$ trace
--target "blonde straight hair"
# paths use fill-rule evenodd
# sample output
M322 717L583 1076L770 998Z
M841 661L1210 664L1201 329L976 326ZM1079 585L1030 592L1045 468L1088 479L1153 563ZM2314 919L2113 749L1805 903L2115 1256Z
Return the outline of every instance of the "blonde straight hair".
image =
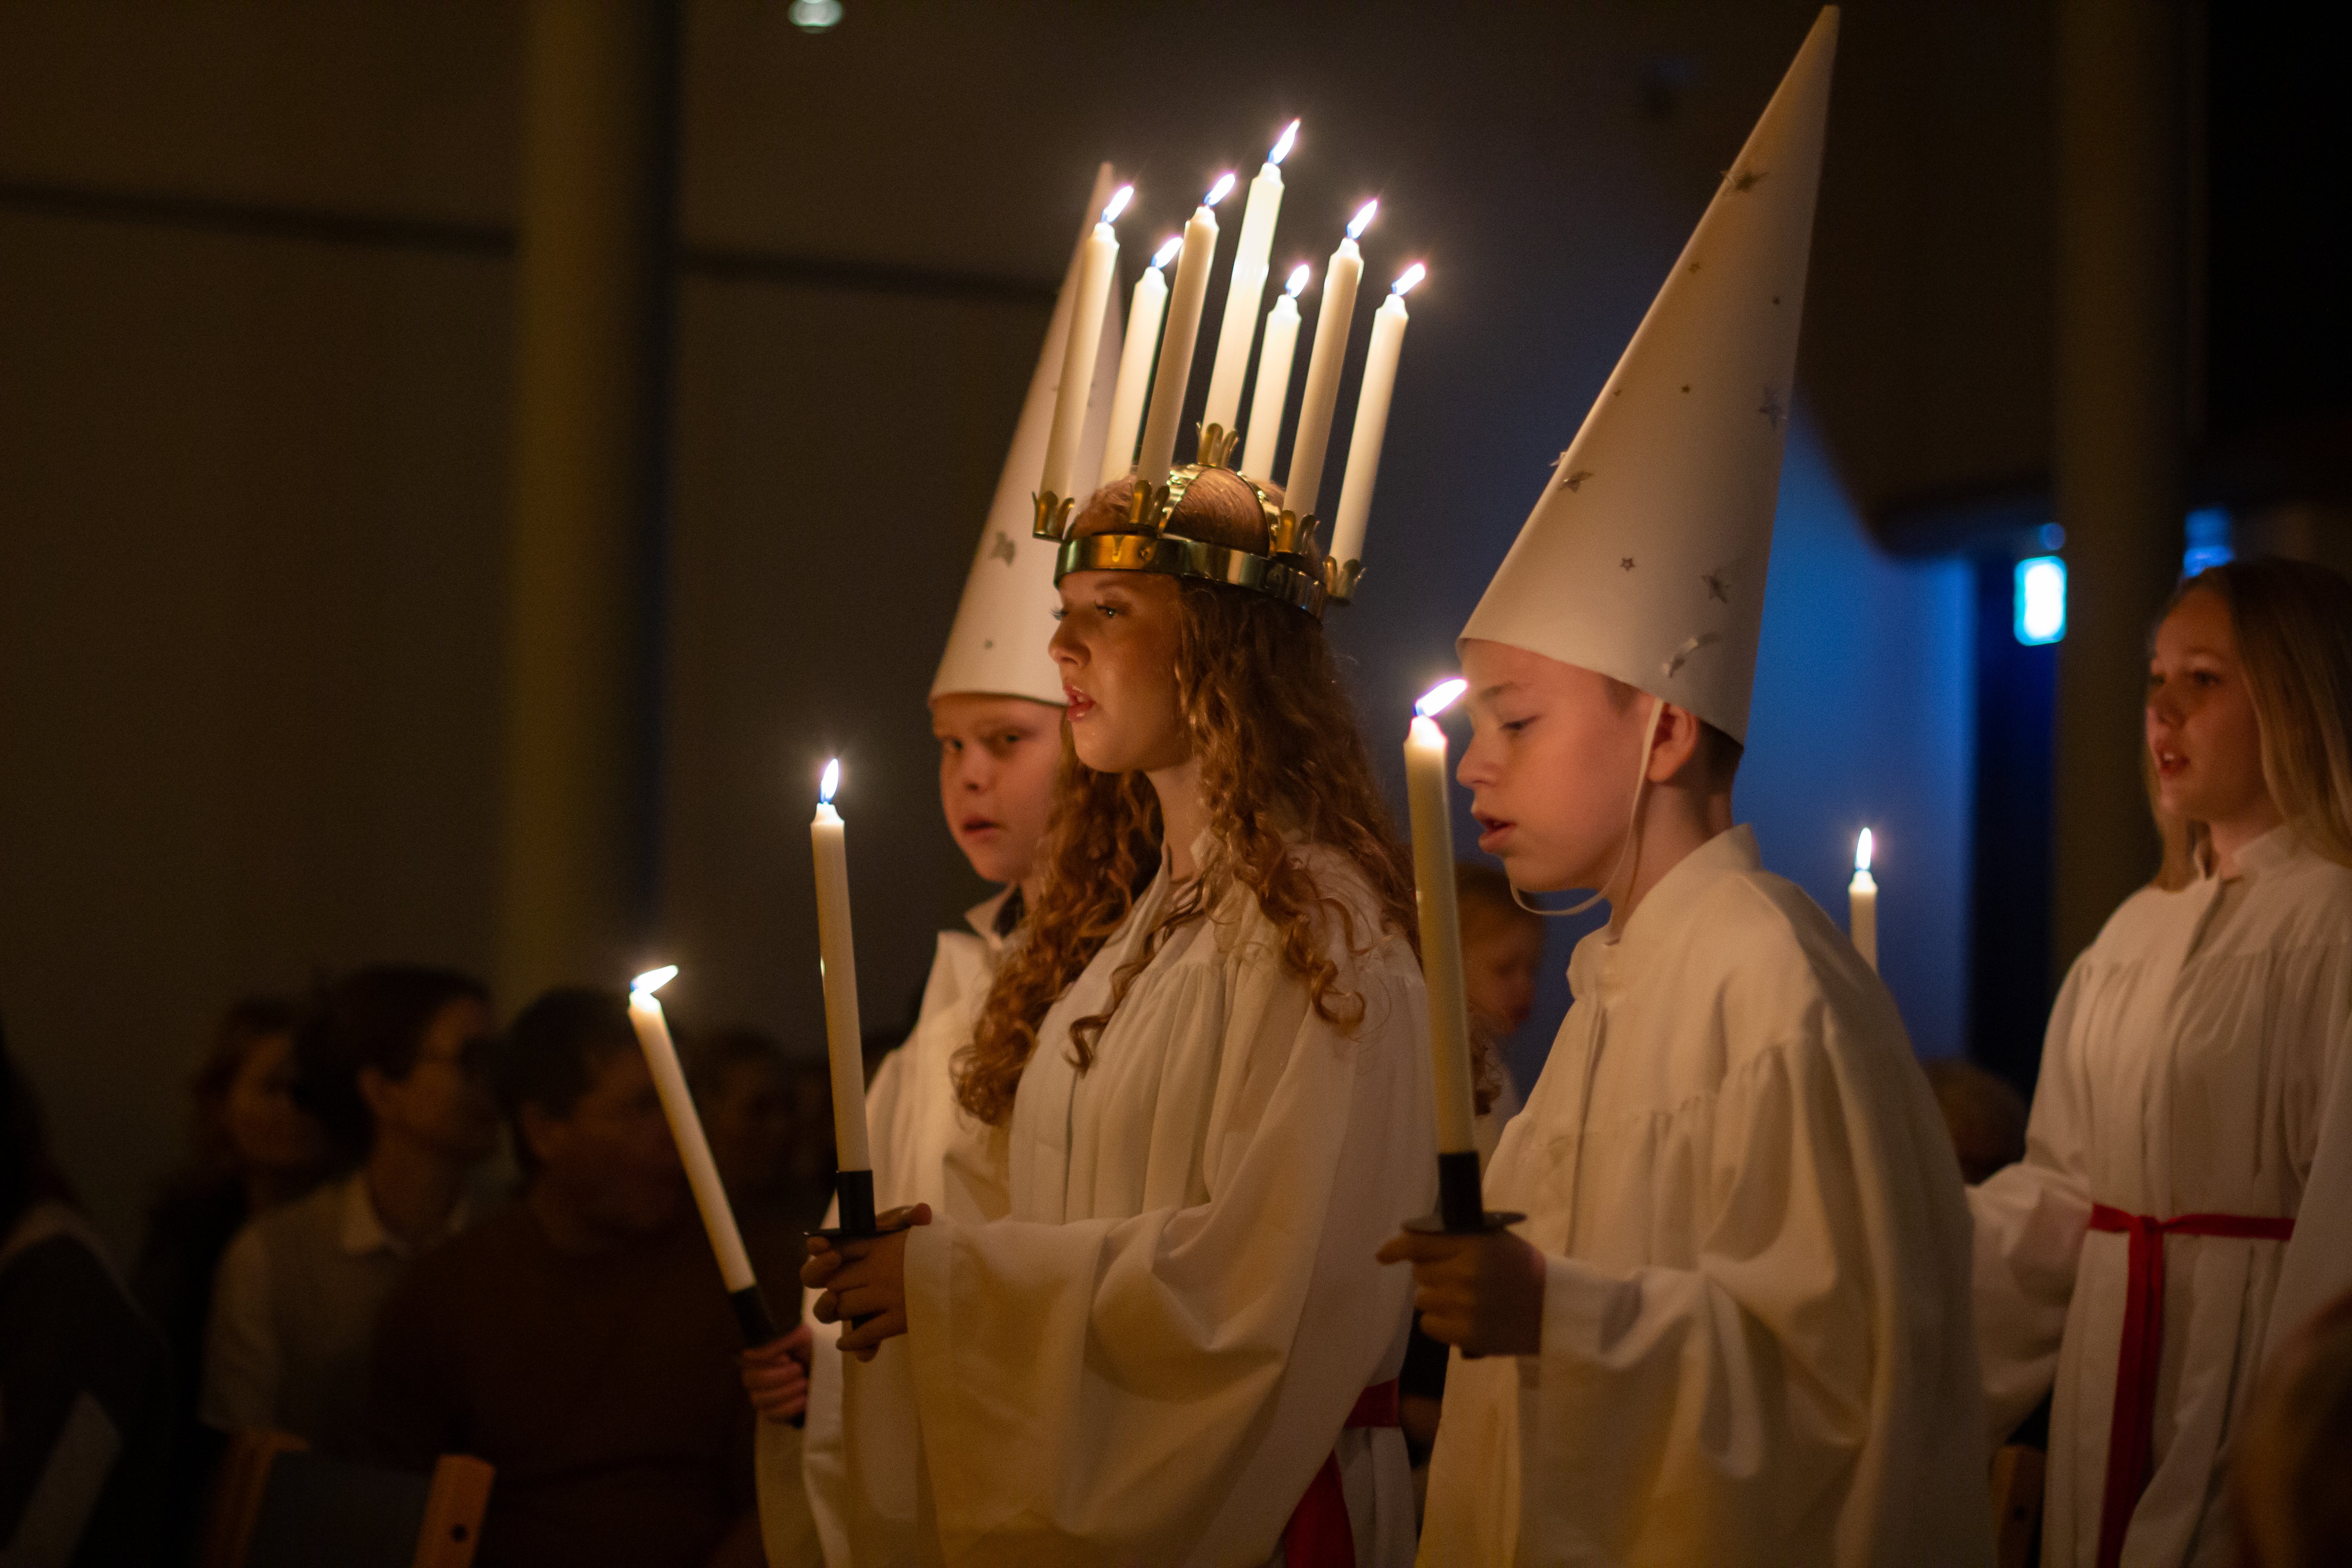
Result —
M2281 558L2265 558L2215 565L2186 580L2168 600L2159 622L2191 593L2213 593L2229 613L2237 652L2257 719L2264 782L2284 821L2314 852L2336 864L2352 868L2352 584L2326 566ZM2169 816L2158 805L2152 765L2143 747L2142 771L2165 854L2156 885L2175 890L2196 879L2210 858L2205 826Z

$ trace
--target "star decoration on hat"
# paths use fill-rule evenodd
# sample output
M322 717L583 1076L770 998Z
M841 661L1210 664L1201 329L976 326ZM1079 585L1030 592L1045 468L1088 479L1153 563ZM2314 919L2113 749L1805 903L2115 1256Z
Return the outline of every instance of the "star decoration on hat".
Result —
M1725 177L1735 194L1746 194L1768 177L1769 171L1741 170L1728 173Z
M1007 531L999 529L996 532L996 542L988 548L987 554L989 558L1000 558L1010 567L1017 563L1017 552L1013 542Z
M1622 557L1620 563L1621 571L1630 572L1634 569L1636 564L1635 558L1631 556Z
M1593 477L1593 471L1587 469L1580 469L1563 475L1560 482L1563 488L1572 492L1580 491L1583 482Z
M1777 430L1784 411L1775 389L1767 387L1763 394L1764 400L1757 411L1767 418L1769 424Z
M1715 601L1727 604L1731 584L1727 577L1721 572L1711 571L1702 574L1702 580L1707 591L1709 598Z

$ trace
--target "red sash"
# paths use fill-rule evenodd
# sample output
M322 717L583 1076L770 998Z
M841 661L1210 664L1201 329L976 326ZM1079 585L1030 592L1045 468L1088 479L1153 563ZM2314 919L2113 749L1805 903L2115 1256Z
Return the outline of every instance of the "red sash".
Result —
M1284 1536L1286 1568L1355 1568L1357 1556L1336 1453L1328 1455L1291 1516ZM1398 1381L1391 1380L1364 1388L1342 1426L1351 1428L1395 1427L1401 1425Z
M2153 1412L2162 1353L2166 1274L2164 1237L2168 1234L2284 1241L2293 1235L2294 1219L2209 1214L2187 1215L2166 1219L2133 1215L2103 1204L2093 1205L2090 1230L2127 1234L2127 1289L2105 1479L2097 1568L2117 1568L2128 1524L2152 1472Z

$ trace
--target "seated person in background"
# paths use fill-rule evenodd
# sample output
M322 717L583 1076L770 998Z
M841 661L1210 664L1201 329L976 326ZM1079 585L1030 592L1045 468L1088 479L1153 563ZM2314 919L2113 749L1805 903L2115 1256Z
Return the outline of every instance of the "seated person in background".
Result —
M747 1233L783 1227L800 1230L819 1224L823 1209L800 1213L791 1189L797 1124L792 1068L776 1041L755 1029L739 1027L714 1031L688 1042L685 1066L716 1164L738 1219Z
M387 964L359 970L324 991L296 1032L297 1094L358 1171L246 1226L221 1261L206 1341L200 1415L218 1431L260 1428L290 1431L326 1453L348 1456L361 1451L371 1346L381 1305L419 1252L446 1239L466 1222L466 1180L496 1146L498 1118L488 1074L496 1046L486 991L478 981L452 970Z
M1953 1058L1925 1060L1922 1065L1951 1136L1966 1184L1979 1184L1997 1172L2025 1158L2028 1112L2024 1100L2009 1082L1965 1059Z
M2346 1295L2311 1319L2273 1355L2231 1464L2230 1486L2242 1568L2338 1568L2352 1557L2352 1295Z
M762 1562L752 1487L752 1414L742 1399L736 1363L740 1337L708 1243L695 1217L669 1131L620 994L572 987L542 995L511 1026L502 1089L526 1183L523 1198L420 1263L386 1308L374 1364L373 1422L381 1457L422 1468L447 1451L477 1455L499 1468L477 1562L483 1568L687 1568Z
M164 1344L121 1285L99 1242L72 1205L47 1154L37 1106L0 1038L0 1563L104 1568L153 1562L164 1525L172 1431L171 1382Z
M252 1218L303 1196L316 1185L329 1165L330 1147L320 1121L293 1100L296 1005L285 997L255 994L234 1001L220 1018L191 1086L190 1156L183 1168L165 1182L148 1216L147 1230L131 1281L133 1293L171 1349L177 1397L179 1496L175 1500L174 1530L184 1535L195 1519L218 1444L195 1418L206 1331L219 1262L235 1235Z
M1491 1156L1502 1129L1524 1102L1500 1047L1524 1026L1534 1010L1536 977L1542 962L1545 941L1544 918L1516 902L1507 877L1497 868L1463 861L1456 866L1458 911L1462 935L1465 995L1472 1028L1486 1047L1485 1058L1493 1085L1493 1105L1482 1117L1477 1130L1482 1156Z

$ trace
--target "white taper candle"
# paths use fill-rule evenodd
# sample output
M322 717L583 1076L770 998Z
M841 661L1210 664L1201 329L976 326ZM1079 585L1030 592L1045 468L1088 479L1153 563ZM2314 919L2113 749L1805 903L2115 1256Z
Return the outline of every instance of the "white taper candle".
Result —
M1167 310L1167 318L1137 468L1139 485L1153 490L1166 482L1171 468L1202 310L1219 233L1213 206L1229 194L1234 179L1230 174L1222 176L1188 224Z
M1084 244L1071 322L1066 340L1054 418L1050 426L1040 490L1061 499L1071 499L1083 478L1083 460L1079 450L1110 287L1116 273L1118 247L1112 225L1132 196L1132 186L1122 186L1116 192Z
M677 973L673 965L636 976L629 996L629 1015L728 1292L751 1289L756 1279L681 1067L656 991Z
M1441 1155L1475 1151L1475 1100L1453 847L1447 741L1433 718L1459 695L1465 683L1456 679L1442 684L1419 700L1404 749L1419 920L1434 1074L1438 1151Z
M870 1170L865 1101L865 1078L845 855L845 824L832 803L840 778L838 759L827 763L811 830L818 916L823 984L838 1170Z
M1849 883L1850 934L1853 945L1874 972L1878 969L1877 913L1878 889L1871 870L1874 850L1874 838L1871 829L1864 828L1857 838L1853 876Z
M1181 237L1171 237L1160 247L1134 288L1116 382L1097 484L1108 484L1126 475L1134 465L1150 379L1168 299L1165 268L1181 248Z
M1308 280L1309 269L1302 263L1292 271L1285 290L1267 312L1262 346L1253 384L1247 432L1236 461L1248 465L1245 471L1271 481L1300 324L1297 298Z
M1403 338L1410 319L1402 297L1425 276L1425 268L1416 262L1400 278L1375 314L1339 501L1334 515L1329 556L1343 565L1360 560Z
M1321 481L1362 263L1356 239L1377 214L1378 202L1373 200L1359 211L1329 261L1301 404L1301 410L1285 487L1284 505L1302 518L1313 514Z
M1202 421L1234 431L1268 269L1268 262L1284 189L1279 165L1295 143L1299 121L1294 121L1283 132L1251 185L1238 237L1225 310L1213 359Z

